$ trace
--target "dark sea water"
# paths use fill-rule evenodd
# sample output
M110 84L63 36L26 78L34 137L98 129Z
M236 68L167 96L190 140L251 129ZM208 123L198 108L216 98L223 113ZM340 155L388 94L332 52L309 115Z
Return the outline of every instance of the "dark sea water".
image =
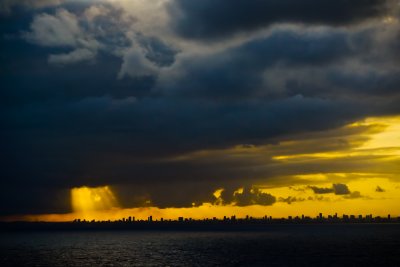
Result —
M383 225L288 225L270 226L262 231L218 232L146 231L49 232L0 233L0 266L400 266L400 225Z

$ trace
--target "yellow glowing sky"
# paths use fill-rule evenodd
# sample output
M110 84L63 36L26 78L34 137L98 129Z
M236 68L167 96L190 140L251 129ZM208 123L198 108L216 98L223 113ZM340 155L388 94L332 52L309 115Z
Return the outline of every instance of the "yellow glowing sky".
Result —
M71 204L73 211L78 212L84 214L89 214L94 211L99 211L108 210L113 208L118 207L117 201L109 186L105 186L103 187L91 188L87 187L75 188L71 189Z
M372 214L382 216L389 214L400 217L400 117L386 117L382 118L369 118L365 120L350 124L338 130L318 134L300 139L283 141L277 145L261 147L236 147L229 150L209 151L202 151L179 157L172 160L185 160L190 158L214 160L225 154L234 159L251 160L261 165L269 159L268 170L284 170L272 178L253 186L276 197L278 202L270 206L263 206L257 205L242 207L237 206L206 203L198 207L161 209L156 207L132 208L121 208L118 203L118 196L114 194L111 185L96 188L82 187L71 189L71 203L72 213L63 214L24 215L5 219L10 220L22 220L69 221L77 218L89 220L114 220L129 216L133 216L138 219L145 219L151 215L156 219L176 219L181 216L190 217L197 219L235 215L242 218L248 215L256 217L268 216L283 217L300 215L315 216L321 212L325 214ZM315 194L310 185L317 186L321 188L330 188L335 183L342 183L347 185L351 193L347 195L323 194ZM312 146L333 142L337 136L345 141L346 146L339 145L334 149L326 149L322 151ZM333 166L339 165L346 172L323 172L313 171L314 165ZM214 196L218 199L223 188L214 191Z

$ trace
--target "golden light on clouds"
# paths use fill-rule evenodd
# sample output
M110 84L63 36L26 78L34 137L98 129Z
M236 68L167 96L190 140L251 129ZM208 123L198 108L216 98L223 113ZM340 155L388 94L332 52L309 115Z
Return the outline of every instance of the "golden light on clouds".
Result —
M173 161L197 161L201 162L220 161L244 162L250 166L257 166L253 169L262 169L266 178L257 179L252 185L264 192L276 197L276 202L269 206L255 205L240 207L221 201L184 208L168 208L149 207L136 208L121 208L110 186L96 187L81 187L71 189L71 207L74 212L67 214L52 214L25 216L19 218L27 220L66 221L78 218L89 220L115 220L125 217L133 216L137 219L145 219L151 215L156 219L176 219L181 216L197 219L235 215L242 218L248 215L258 217L266 216L283 217L300 215L315 216L321 212L325 214L370 214L385 216L390 213L396 216L400 216L400 117L385 117L381 118L369 118L334 130L301 136L272 145L258 146L239 146L225 150L201 151L174 158ZM319 193L312 190L312 186L328 190L335 184L344 184L350 191L346 194L337 194L332 191L325 193ZM217 200L221 198L224 189L222 184L209 193ZM243 193L243 185L237 187L233 194Z
M393 148L397 149L395 154L400 156L400 116L398 117L372 118L365 120L365 124L379 124L386 128L384 131L372 135L369 141L365 143L365 145L361 148L368 149Z
M383 18L383 23L388 24L394 24L398 22L398 19L395 17L391 16L387 16Z
M108 185L103 187L97 187L93 188L87 187L83 187L75 188L71 189L71 206L73 211L77 213L87 214L89 213L108 210L118 207L118 203L116 198Z
M352 135L346 136L337 136L344 142L348 143L351 147L346 147L332 151L320 152L311 151L310 153L298 153L294 150L289 154L272 156L273 160L281 161L319 159L327 159L348 158L366 156L400 156L400 117L385 117L381 118L369 118L365 120L350 124L341 129L344 131L354 129L366 129L366 131L355 135L355 139Z

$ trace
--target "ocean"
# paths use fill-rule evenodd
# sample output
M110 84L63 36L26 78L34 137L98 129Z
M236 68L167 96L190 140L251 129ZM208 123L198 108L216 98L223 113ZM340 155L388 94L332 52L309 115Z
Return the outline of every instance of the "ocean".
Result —
M135 231L74 231L52 232L48 231L0 233L0 266L400 266L400 224L346 224L342 225L271 225L262 230L252 231Z

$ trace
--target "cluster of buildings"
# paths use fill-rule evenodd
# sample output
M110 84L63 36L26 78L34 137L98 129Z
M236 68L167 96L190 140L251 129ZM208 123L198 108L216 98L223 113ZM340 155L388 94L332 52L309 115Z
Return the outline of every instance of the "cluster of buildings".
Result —
M72 222L77 223L151 223L213 223L211 222L218 223L400 223L400 217L392 217L390 214L385 217L369 215L350 215L344 214L340 216L337 214L325 216L321 213L317 217L312 217L303 215L299 216L289 216L286 218L274 218L271 216L265 216L258 218L247 216L243 218L238 218L234 215L229 217L225 216L222 218L213 217L213 218L198 219L179 217L175 220L162 218L158 219L154 219L153 216L149 216L146 220L142 219L137 220L132 216L113 221L110 220L106 221L101 221L91 220L91 221L76 219Z

